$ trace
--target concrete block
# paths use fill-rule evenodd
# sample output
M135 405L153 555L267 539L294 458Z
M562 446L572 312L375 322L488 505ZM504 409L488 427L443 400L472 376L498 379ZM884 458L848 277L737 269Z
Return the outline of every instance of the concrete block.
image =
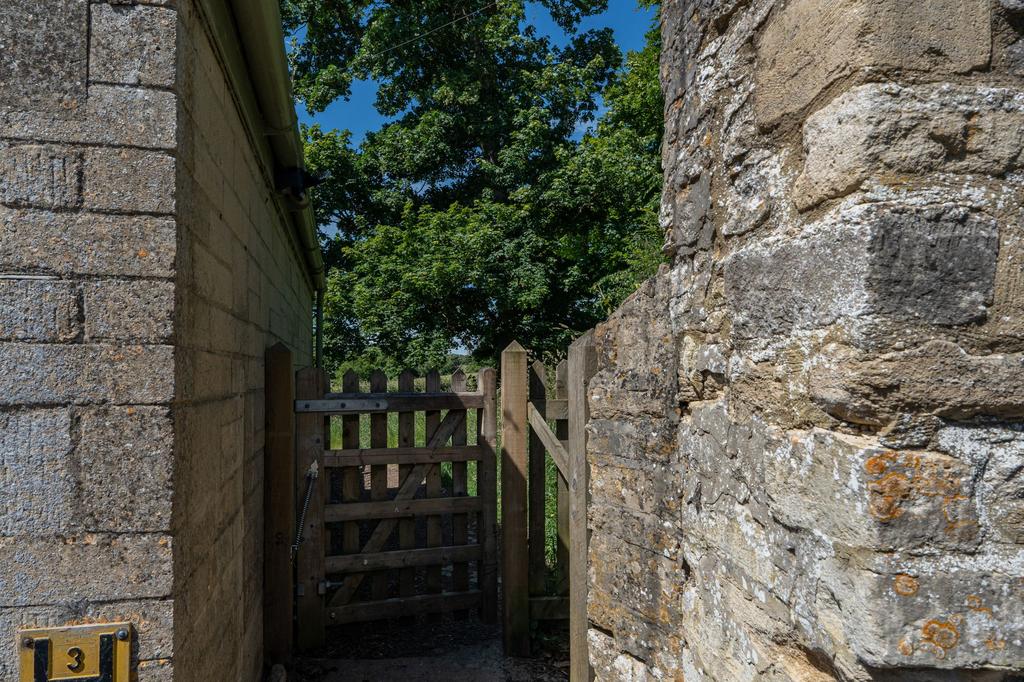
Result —
M90 52L90 74L93 81L122 84L173 87L175 80L177 12L171 9L138 5L113 5L99 4L93 7Z
M87 151L85 157L85 173L84 204L86 208L125 212L172 214L175 208L175 158L164 153L129 149L92 148Z
M862 72L922 72L934 77L967 73L988 63L992 48L990 0L937 0L909 5L899 0L793 0L776 9L769 21L757 46L755 116L760 125L771 126L801 111L843 81Z
M162 407L111 407L85 409L79 413L79 441L74 455L81 498L82 522L88 530L104 532L148 532L169 531L171 524L174 452L174 431L169 409Z
M45 272L64 275L138 276L169 277L174 275L177 244L177 231L173 220L144 216L113 216L90 214L70 214L15 210L0 208L0 270L7 272Z
M0 125L8 138L38 142L65 142L89 144L118 145L170 150L176 146L177 98L173 92L143 88L95 84L88 87L88 95L74 118L48 112L25 111L0 109Z
M36 145L0 146L0 202L13 206L25 206L68 209L80 207L82 200L82 153L76 150L54 146Z
M65 403L84 404L102 402L118 404L154 404L170 402L174 396L174 355L172 346L63 345L57 344L33 345L13 343L0 343L0 405L8 406Z
M2 279L0 283L0 340L54 342L70 341L77 337L80 331L78 299L75 285L69 282L33 279Z
M172 545L170 536L155 534L133 535L84 534L79 536L41 538L32 536L0 539L0 565L11 568L0 573L0 607L18 607L87 602L104 602L169 597L172 593Z
M0 536L30 535L39 536L63 533L76 528L77 514L75 475L72 466L71 415L66 407L0 413Z
M83 285L83 297L86 339L90 341L123 341L149 343L162 343L170 341L173 331L175 286L173 282L146 280L100 280L88 282Z
M0 7L0 109L50 112L72 117L85 106L88 58L88 0L6 0ZM27 27L31 27L31 40L25 34Z

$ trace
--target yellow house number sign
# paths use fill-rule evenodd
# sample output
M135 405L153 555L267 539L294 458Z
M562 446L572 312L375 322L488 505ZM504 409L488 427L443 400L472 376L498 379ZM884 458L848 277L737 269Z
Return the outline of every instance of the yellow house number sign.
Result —
M59 628L22 630L18 633L18 641L20 660L20 682L52 682L66 680L77 682L130 682L132 633L132 625L127 623L63 627Z

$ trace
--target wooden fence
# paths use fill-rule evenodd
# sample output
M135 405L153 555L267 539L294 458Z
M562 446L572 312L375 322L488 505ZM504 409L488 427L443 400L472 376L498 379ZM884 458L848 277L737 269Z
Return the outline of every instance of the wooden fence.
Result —
M294 648L307 651L324 645L327 625L413 616L418 613L477 609L485 622L497 621L496 372L489 368L478 373L476 391L467 391L467 376L456 371L449 391L442 391L440 375L432 371L423 380L424 392L415 391L418 379L408 370L398 377L396 391L389 391L386 375L374 372L364 392L355 373L346 374L341 393L331 393L326 375L319 369L303 369L293 376L291 354L277 346L267 354L267 398L265 622L268 661L286 661ZM597 366L592 332L572 343L567 359L550 372L516 342L502 352L502 479L501 484L503 629L506 654L529 655L531 621L569 617L572 682L590 680L587 634L588 469L586 463L587 386ZM551 572L545 561L547 458L555 464L557 550ZM293 549L293 530L301 517L302 541ZM476 462L476 495L471 495L470 464ZM442 482L442 462L450 479Z
M530 648L530 621L562 616L570 618L570 680L584 682L590 679L587 639L587 556L588 546L587 511L588 478L586 460L587 386L597 367L592 333L587 333L570 347L567 361L560 363L553 372L554 386L548 386L548 369L540 362L529 363L528 351L514 341L501 355L502 394L502 577L505 650L510 655L527 656ZM554 581L548 580L546 557L546 456L553 460L557 474L556 555Z
M497 620L496 501L496 377L493 368L480 371L475 392L466 391L467 377L460 371L452 375L450 391L441 391L441 377L434 371L425 376L425 392L414 391L416 376L408 370L397 378L398 391L388 391L388 378L381 372L372 373L368 391L362 392L358 376L350 372L343 379L342 393L330 393L324 373L314 368L298 372L295 404L296 440L296 498L300 511L310 491L296 563L297 646L305 651L323 645L326 625L405 617L423 613L478 609L485 623ZM340 420L340 449L332 448L331 418ZM470 496L469 462L476 462L476 495ZM389 439L389 413L397 413L397 433ZM442 482L442 462L450 476L447 486ZM470 443L467 424L477 425ZM441 567L451 566L446 580Z

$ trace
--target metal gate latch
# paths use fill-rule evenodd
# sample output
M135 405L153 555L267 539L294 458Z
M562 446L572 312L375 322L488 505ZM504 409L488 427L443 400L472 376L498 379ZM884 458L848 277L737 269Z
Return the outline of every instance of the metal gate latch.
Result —
M110 624L88 625L57 628L23 630L18 633L20 668L20 682L57 682L64 680L79 682L130 682L131 664L132 626L129 622Z

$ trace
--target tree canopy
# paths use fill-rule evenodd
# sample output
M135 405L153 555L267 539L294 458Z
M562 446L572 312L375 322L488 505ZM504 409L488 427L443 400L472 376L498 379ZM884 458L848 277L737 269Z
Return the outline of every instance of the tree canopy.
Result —
M574 337L604 317L660 263L661 234L656 221L661 179L662 100L658 83L659 35L652 26L645 50L623 57L609 29L580 31L581 19L605 11L608 0L543 0L543 5L569 38L562 46L527 24L523 0L412 0L396 3L338 0L281 0L296 95L313 113L350 94L354 80L371 79L380 84L375 107L389 121L354 148L349 132L305 127L308 166L326 179L314 196L330 271L325 306L325 345L329 361L368 355L385 366L440 364L453 349L463 346L480 359L491 359L513 338L540 352L559 353Z

